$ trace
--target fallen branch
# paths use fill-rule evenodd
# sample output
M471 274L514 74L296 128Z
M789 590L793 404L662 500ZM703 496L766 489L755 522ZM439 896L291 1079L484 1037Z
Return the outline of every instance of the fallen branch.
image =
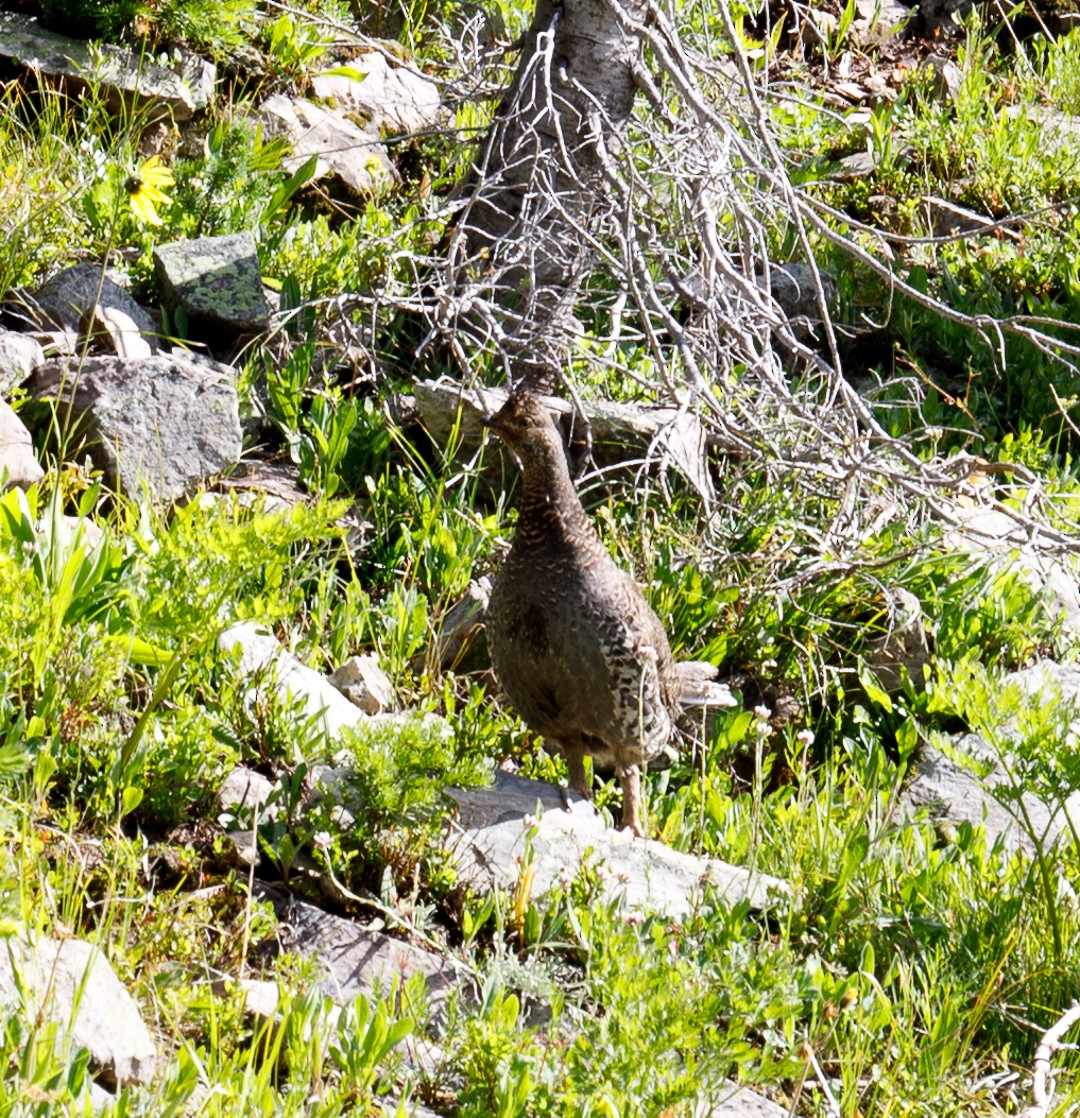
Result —
M1075 1003L1044 1034L1035 1054L1032 1078L1032 1104L1023 1113L1021 1118L1047 1118L1054 1091L1054 1072L1051 1061L1055 1052L1077 1048L1074 1044L1063 1044L1061 1039L1068 1030L1080 1020L1080 1003Z

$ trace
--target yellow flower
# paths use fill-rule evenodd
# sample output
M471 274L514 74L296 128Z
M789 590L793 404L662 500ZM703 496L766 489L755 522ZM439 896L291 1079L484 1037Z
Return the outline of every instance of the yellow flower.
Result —
M159 226L163 223L155 207L170 205L172 200L162 189L174 184L174 179L168 168L163 165L158 155L153 155L143 163L136 173L125 181L124 185L132 212L138 220L154 226Z

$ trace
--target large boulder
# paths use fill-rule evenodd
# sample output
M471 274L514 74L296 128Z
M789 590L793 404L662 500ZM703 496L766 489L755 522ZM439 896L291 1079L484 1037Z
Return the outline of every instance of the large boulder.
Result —
M767 908L791 890L789 885L779 879L719 861L679 852L657 841L641 839L607 825L591 804L577 799L567 810L559 788L498 771L492 788L446 790L459 809L450 843L460 880L478 893L513 888L520 879L527 857L532 859L530 894L537 899L573 877L585 866L598 868L605 897L621 899L630 909L664 914L676 918L696 909L706 887L731 905L745 901L758 910Z
M181 498L201 481L234 467L240 458L242 440L234 372L230 367L178 348L171 353L130 361L118 357L52 358L43 363L26 382L37 398L55 402L63 420L69 413L109 485L128 496L140 497L146 485L157 499L168 501Z

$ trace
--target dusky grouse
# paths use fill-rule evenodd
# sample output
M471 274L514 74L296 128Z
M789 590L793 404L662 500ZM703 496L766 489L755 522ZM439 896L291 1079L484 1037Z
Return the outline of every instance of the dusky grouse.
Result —
M523 473L517 526L510 552L492 587L485 627L494 668L502 688L527 725L568 759L570 789L588 800L592 798L583 758L592 755L597 768L615 769L623 794L621 826L642 837L640 767L662 755L671 737L682 685L664 628L632 577L617 566L603 545L574 488L560 436L546 407L532 393L513 392L499 412L484 420L519 460Z

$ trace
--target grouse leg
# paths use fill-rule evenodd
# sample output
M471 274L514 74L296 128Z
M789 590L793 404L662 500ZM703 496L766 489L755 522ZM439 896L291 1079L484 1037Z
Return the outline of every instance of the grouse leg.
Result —
M570 793L575 793L587 802L592 800L591 784L586 774L584 761L585 755L584 751L580 749L572 749L564 747L563 751L567 759L569 779L569 788L561 790L565 809L570 811L571 803Z
M640 771L637 764L617 767L617 774L623 796L623 803L620 827L629 830L637 837L644 838L645 834L641 819L640 808L641 791L640 782Z

